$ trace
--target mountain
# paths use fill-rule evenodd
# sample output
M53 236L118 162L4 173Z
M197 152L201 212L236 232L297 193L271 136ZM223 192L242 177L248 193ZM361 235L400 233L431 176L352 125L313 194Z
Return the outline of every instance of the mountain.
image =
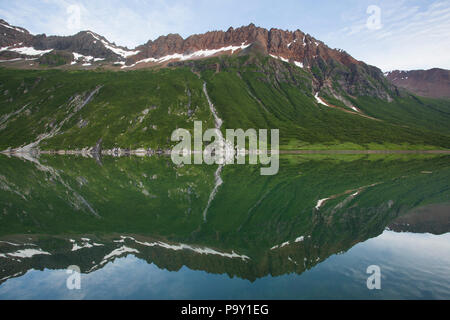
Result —
M140 52L136 55L129 57L125 67L137 67L144 65L164 64L176 60L191 60L197 58L213 56L219 53L227 53L244 52L253 49L279 60L292 64L313 74L314 86L316 90L326 88L334 97L339 97L339 90L335 90L329 80L334 78L342 89L348 94L354 94L364 92L379 97L388 101L392 99L389 91L395 91L394 87L388 84L383 78L380 70L355 59L343 50L331 49L322 42L299 30L293 32L273 28L269 30L251 25L235 29L231 28L226 31L216 31L191 36L186 39L177 34L160 37L154 41L149 41L145 45L135 48Z
M171 132L177 128L192 128L194 121L199 120L214 128L213 108L224 123L222 128L279 128L281 148L286 149L450 149L450 106L447 100L418 97L392 84L378 68L357 60L344 51L330 48L324 43L301 31L268 30L251 24L240 28L209 32L184 39L176 34L166 35L130 50L116 45L94 32L86 31L67 37L39 35L32 35L22 28L12 26L3 21L0 30L7 36L0 53L0 88L0 102L3 106L0 112L0 150L73 150L90 149L101 140L105 149L120 148L127 149L150 148L154 150L171 148L173 144L170 140Z
M397 86L403 88L420 96L436 98L450 98L450 70L436 68L428 70L401 71L397 70L385 73L386 78Z
M332 49L313 37L298 30L293 32L273 28L269 30L257 27L253 24L236 29L230 28L226 31L215 31L191 36L186 39L177 34L162 36L132 50L117 46L101 36L91 31L84 31L72 36L65 37L40 35L32 36L24 29L11 26L3 21L4 29L9 39L0 50L0 55L12 58L30 58L48 55L63 55L62 59L48 59L40 63L49 65L48 61L57 60L56 64L50 66L69 65L76 67L90 67L97 64L122 66L121 69L133 69L154 66L166 65L171 62L197 59L210 57L222 54L233 54L250 50L257 50L264 54L307 70L313 74L314 86L317 91L324 88L333 96L344 101L347 106L357 110L350 102L342 97L339 91L331 83L330 79L335 79L339 86L348 94L355 94L363 92L379 97L388 101L392 99L390 91L395 91L394 87L386 82L380 70L355 59L342 50ZM67 55L73 55L72 59L67 59Z
M448 205L434 205L416 209L405 215L398 218L389 225L389 229L398 232L430 233L435 234L446 234L450 229L450 211Z
M102 61L119 62L125 61L126 57L137 53L126 48L118 46L110 42L105 38L91 31L83 31L71 36L47 36L44 34L36 35L32 35L26 30L22 28L9 25L6 21L0 19L0 33L4 36L0 40L0 57L5 60L30 59L35 59L42 56L55 54L55 52L59 55L69 55L70 59L66 60L64 64L80 65L89 66L93 63Z

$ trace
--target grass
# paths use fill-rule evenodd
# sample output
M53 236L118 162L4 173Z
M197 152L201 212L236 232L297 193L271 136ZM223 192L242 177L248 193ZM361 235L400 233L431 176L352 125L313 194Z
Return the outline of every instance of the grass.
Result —
M374 120L317 104L312 94L311 75L298 67L266 57L250 56L219 57L191 62L187 65L160 69L123 72L101 71L23 70L0 69L0 150L22 146L35 141L40 134L51 132L56 126L60 131L53 137L43 140L40 144L41 150L78 149L93 146L102 137L104 148L118 147L135 149L139 148L166 149L175 145L170 140L171 132L177 128L185 128L192 131L194 121L203 121L203 128L210 128L215 125L202 89L203 82L207 83L208 92L223 122L222 130L230 128L280 129L280 148L286 150L304 149L361 150L371 149L408 150L450 149L450 101L420 98L412 96L398 97L391 103L361 95L351 101L366 114L379 120ZM83 109L77 111L72 102L77 95L83 101L98 85L103 87ZM202 75L200 79L191 69ZM216 72L218 64L221 72Z

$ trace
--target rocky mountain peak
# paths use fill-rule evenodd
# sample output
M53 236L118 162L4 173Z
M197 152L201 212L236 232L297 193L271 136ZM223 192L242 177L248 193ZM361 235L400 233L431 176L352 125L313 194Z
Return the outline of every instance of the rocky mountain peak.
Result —
M272 28L269 30L259 27L252 23L238 28L229 27L227 31L210 31L203 34L196 34L184 39L179 34L170 34L166 36L162 36L154 41L149 41L144 45L137 48L140 53L134 56L128 57L126 65L130 66L138 64L142 62L149 63L156 63L160 60L166 62L179 58L184 55L192 55L192 53L199 52L196 58L206 56L206 52L201 53L201 51L219 52L226 53L228 52L235 53L244 47L257 42L262 49L267 53L284 61L290 61L295 63L299 66L311 67L315 61L321 59L328 62L331 59L336 60L347 66L361 63L342 50L331 49L322 42L309 35L299 30L293 31L282 30L277 28Z

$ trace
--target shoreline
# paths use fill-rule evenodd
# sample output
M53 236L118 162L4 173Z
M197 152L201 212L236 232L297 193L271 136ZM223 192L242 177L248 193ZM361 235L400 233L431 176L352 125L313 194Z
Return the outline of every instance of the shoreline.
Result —
M142 157L147 156L162 155L171 156L171 150L155 150L145 149L129 150L117 148L118 149L106 150L101 150L101 152L92 152L94 151L89 149L77 150L41 150L37 149L25 150L8 150L0 151L0 154L8 155L12 156L17 155L38 155L42 154L51 155L79 155L87 157L110 156L116 157L129 156L137 156ZM371 154L450 154L450 150L334 150L331 149L327 150L279 150L277 154L284 155L330 154L331 155L335 154L342 155ZM246 155L248 155L249 151L246 151Z
M279 153L282 154L450 154L450 150L280 150Z

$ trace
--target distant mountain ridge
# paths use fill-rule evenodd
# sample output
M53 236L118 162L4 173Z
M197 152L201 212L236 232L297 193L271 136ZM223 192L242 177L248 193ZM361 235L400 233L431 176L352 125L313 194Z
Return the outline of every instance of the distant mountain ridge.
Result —
M9 25L6 21L0 19L0 34L4 36L0 38L0 57L9 59L20 58L34 58L47 53L51 50L67 51L73 55L73 62L79 61L80 56L84 56L84 62L91 62L95 59L99 61L107 59L111 61L124 61L126 57L137 53L126 48L118 46L110 42L105 38L91 31L83 31L71 36L46 36L45 34L33 35L29 33L26 29Z
M403 71L397 70L385 73L388 80L389 80L397 86L403 88L420 96L436 98L450 98L450 70L436 68L426 70L421 70Z

